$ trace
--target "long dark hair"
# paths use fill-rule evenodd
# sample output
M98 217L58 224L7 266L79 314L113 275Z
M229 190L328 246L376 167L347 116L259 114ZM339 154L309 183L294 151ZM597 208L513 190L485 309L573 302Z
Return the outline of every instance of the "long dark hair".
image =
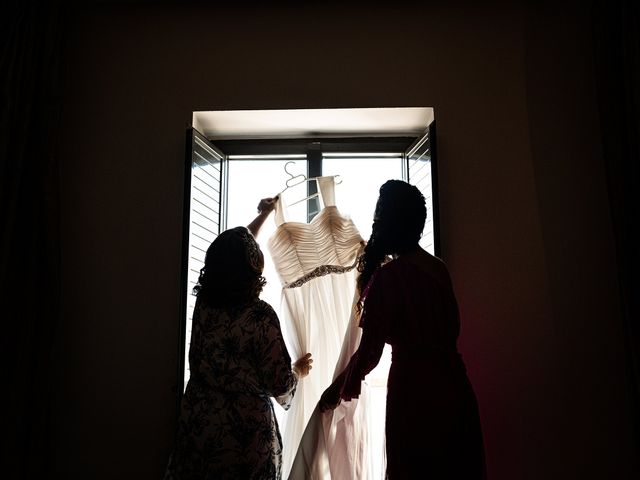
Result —
M357 269L360 273L357 280L357 286L361 296L366 287L377 268L387 261L390 255L406 253L416 249L422 233L426 219L426 210L425 199L417 187L400 180L389 180L382 185L379 191L379 196L376 206L371 236L365 247L364 252L359 258ZM357 306L361 307L361 301Z
M229 307L238 305L257 298L267 282L262 275L264 264L264 257L252 234L244 227L235 227L221 233L211 244L206 253L204 266L200 271L198 282L193 289L193 293L210 307Z

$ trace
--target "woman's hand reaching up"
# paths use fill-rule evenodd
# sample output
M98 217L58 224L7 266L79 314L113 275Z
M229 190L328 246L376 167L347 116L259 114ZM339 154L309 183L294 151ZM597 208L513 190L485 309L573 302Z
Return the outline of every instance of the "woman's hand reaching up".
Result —
M254 237L258 237L257 236L264 222L269 215L276 207L277 201L279 197L277 195L274 197L270 197L261 199L257 207L258 214L256 217L247 227Z
M258 205L257 210L259 214L263 213L267 214L274 210L278 199L278 195L274 197L264 198L260 200Z

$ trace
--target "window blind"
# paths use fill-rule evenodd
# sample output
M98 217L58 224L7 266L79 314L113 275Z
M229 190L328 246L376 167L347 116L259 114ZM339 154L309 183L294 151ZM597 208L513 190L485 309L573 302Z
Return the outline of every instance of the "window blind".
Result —
M190 140L190 157L187 161L189 165L186 177L188 194L185 199L188 204L184 210L187 216L188 233L185 237L187 243L186 250L186 263L187 267L186 280L186 289L183 293L183 300L185 320L184 335L184 370L183 392L190 375L188 357L191 334L192 316L196 298L192 292L194 287L197 283L201 268L203 267L207 249L211 243L223 229L224 212L223 203L225 156L197 131L192 129Z
M435 174L435 164L432 150L431 133L431 128L427 133L420 138L407 150L406 154L408 178L408 182L416 186L424 196L426 201L427 215L422 237L419 245L433 255L439 254L435 232L437 210L434 204L434 193L436 177Z

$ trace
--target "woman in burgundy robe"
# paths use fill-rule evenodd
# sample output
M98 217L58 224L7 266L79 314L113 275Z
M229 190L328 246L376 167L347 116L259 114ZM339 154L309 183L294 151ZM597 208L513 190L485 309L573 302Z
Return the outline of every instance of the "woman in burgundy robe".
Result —
M358 265L362 336L360 344L346 368L324 392L320 402L320 410L334 409L342 400L347 401L359 397L361 382L378 363L386 342L392 346L392 358L387 387L386 426L387 476L392 479L448 479L473 480L486 478L483 441L476 396L467 375L465 365L457 349L457 343L460 327L457 303L448 270L444 263L421 248L418 243L426 220L425 199L416 187L398 180L390 180L381 187L375 213L372 234Z

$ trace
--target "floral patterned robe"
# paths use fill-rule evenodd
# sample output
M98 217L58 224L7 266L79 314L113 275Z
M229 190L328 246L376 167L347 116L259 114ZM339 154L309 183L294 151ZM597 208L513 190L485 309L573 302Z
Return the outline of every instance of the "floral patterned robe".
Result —
M282 441L273 409L272 396L288 410L297 385L297 378L292 371L290 358L283 339L278 317L271 306L262 300L257 299L247 304L227 309L212 309L197 301L194 311L189 359L191 375L182 401L176 443L167 468L165 480L216 479L281 479Z

